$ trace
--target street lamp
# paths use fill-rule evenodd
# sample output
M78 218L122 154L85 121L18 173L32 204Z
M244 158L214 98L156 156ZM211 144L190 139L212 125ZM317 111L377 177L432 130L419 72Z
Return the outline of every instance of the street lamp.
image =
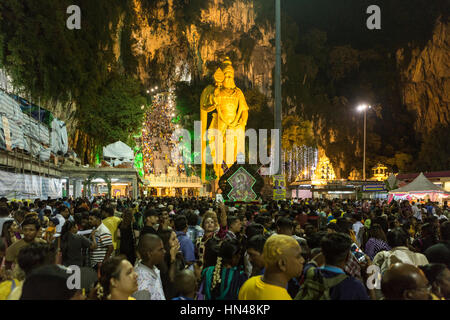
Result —
M363 178L364 182L366 180L365 169L366 150L366 114L367 110L371 108L371 106L368 106L364 104L357 106L357 111L362 112L364 112L364 142L363 161Z

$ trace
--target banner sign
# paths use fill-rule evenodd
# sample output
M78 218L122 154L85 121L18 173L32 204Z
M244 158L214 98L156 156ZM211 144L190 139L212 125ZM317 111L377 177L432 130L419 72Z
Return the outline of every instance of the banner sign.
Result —
M374 184L370 185L364 185L363 187L363 191L370 192L386 192L387 190L385 184Z
M242 201L246 202L253 201L257 199L257 194L253 191L253 187L256 181L256 179L246 170L241 166L232 176L228 178L228 182L232 187L231 191L227 195L230 200L235 201Z
M273 178L273 200L285 200L286 198L286 186L285 179L284 175L274 175Z

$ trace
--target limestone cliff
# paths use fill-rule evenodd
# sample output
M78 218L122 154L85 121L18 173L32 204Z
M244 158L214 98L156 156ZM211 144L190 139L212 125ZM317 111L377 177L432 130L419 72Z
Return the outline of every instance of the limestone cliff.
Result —
M274 30L268 26L257 26L255 22L256 13L252 3L243 0L227 1L228 5L224 6L224 0L208 1L206 7L197 12L199 19L191 23L185 24L185 20L180 20L184 7L175 5L173 0L165 1L158 1L153 11L145 11L142 4L142 0L134 0L134 7L136 18L136 22L133 28L132 37L134 41L132 51L138 62L138 75L143 82L152 85L157 83L168 89L177 81L204 77L210 75L215 63L225 56L230 56L234 63L236 71L236 77L247 84L251 84L258 88L267 95L271 94L272 75L271 71L274 66L274 48L270 42L274 37Z
M411 60L407 66L404 66L404 50L397 51L397 60L400 66L402 82L402 92L403 102L409 110L413 110L417 116L414 127L417 132L425 134L432 130L438 124L450 125L450 29L448 23L443 23L440 19L436 24L432 38L423 49L413 49L411 55Z

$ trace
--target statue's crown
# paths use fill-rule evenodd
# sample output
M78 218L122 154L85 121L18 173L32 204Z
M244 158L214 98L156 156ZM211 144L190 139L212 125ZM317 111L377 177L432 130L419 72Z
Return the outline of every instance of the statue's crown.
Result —
M228 73L229 72L234 73L234 68L232 67L232 63L229 57L226 57L224 61L223 62L223 70L224 74Z

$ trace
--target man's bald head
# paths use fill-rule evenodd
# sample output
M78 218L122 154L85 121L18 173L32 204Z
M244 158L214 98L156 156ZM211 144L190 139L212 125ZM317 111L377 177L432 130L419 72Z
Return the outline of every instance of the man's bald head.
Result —
M429 290L427 290L428 282L423 272L417 267L413 265L401 263L396 263L384 273L382 280L381 287L383 294L387 300L428 300L430 296Z
M162 241L160 237L154 234L144 234L144 235L140 237L137 250L142 259L144 260L144 258L149 251L153 251L161 242Z

